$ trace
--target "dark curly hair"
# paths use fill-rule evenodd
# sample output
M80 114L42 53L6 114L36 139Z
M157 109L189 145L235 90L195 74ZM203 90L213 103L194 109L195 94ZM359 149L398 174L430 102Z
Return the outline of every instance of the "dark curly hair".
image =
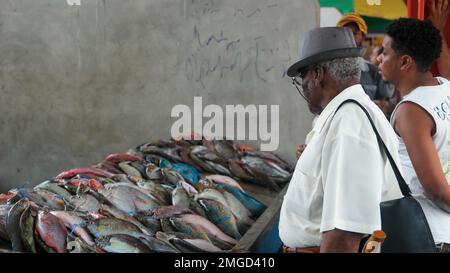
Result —
M442 39L440 35L439 30L435 28L429 20L421 21L417 19L407 18L401 18L396 20L387 27L386 32L392 39L392 47L396 53L405 54L411 56L415 61L422 73L423 72L428 71L433 63L440 55L442 47Z

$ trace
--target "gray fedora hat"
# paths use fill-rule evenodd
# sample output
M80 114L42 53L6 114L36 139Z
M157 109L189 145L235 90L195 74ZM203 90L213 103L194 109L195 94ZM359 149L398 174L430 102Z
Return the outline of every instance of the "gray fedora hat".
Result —
M350 29L345 27L324 27L313 29L305 33L304 39L299 44L299 52L300 60L287 69L287 74L290 78L298 75L301 69L309 65L337 58L354 57L359 57L363 55L366 49L357 47L352 33Z

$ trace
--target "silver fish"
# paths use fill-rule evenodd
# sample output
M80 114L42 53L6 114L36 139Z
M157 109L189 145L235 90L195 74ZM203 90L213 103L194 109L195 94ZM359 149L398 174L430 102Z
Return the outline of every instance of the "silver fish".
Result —
M28 188L22 188L18 189L13 189L9 192L17 194L17 198L26 198L41 207L50 209L55 210L63 210L65 205L64 201L60 198L54 194L48 191L44 190L35 190Z
M99 202L96 198L89 194L78 194L80 195L75 195L70 197L68 201L71 206L72 206L74 211L87 212L94 212L94 213L98 212L101 207L100 203Z
M208 238L212 241L220 241L233 245L237 244L237 242L238 241L226 234L210 221L207 219L201 216L194 214L183 214L185 215L177 216L182 219L186 222L197 226L203 230L208 236Z
M68 235L67 250L67 251L71 253L96 253L95 245L93 246L89 245L84 241L81 239L70 234Z
M215 172L215 173L219 173L225 175L230 176L232 175L230 171L224 165L217 163L216 163L212 161L205 160L205 164L209 165Z
M12 206L13 205L7 204L2 204L4 205L0 205L0 238L4 240L9 241L10 239L7 231L6 224L8 213L10 210Z
M169 220L173 227L174 227L179 231L183 233L185 233L194 238L196 238L208 240L208 237L204 230L197 226L191 223L185 221L181 218L171 217Z
M136 238L140 238L144 235L138 227L131 223L126 221L115 218L102 218L91 221L87 226L90 233L96 238L120 234L125 234Z
M112 205L130 215L134 215L139 212L146 211L159 206L160 204L152 197L147 193L143 192L142 190L135 186L129 186L110 184L115 187L107 187L103 190L98 190Z
M122 162L118 163L118 165L127 175L134 176L142 178L142 177L141 173L137 169L130 165L129 164L128 162Z
M191 200L189 197L189 196L185 190L181 187L177 187L173 190L172 195L172 205L187 208L191 207L190 206Z
M101 248L105 251L111 253L149 253L153 252L140 240L128 235L122 234L116 234L118 235L107 236L96 239L97 246Z
M242 153L245 155L249 155L252 156L259 157L266 160L271 161L276 164L283 169L290 172L292 169L292 167L286 162L276 155L270 152L264 151L253 150L249 150Z
M168 218L162 218L160 219L161 227L162 231L166 233L172 232L176 232L176 230L172 225Z
M172 217L185 214L192 214L193 212L189 209L184 207L178 206L162 206L151 210L149 214L155 219L169 218Z
M158 239L158 238L148 236L144 238L143 237L141 241L148 247L154 251L160 253L180 253L180 251L171 244L169 244L163 241Z
M144 234L152 236L155 235L153 231L148 229L148 228L135 218L127 214L121 210L116 208L112 206L102 205L101 210L108 213L114 217L131 223L138 227L142 232Z
M190 198L186 191L180 186L179 186L173 190L172 195L172 203L174 206L178 206L182 207L187 208L198 214L202 216L206 216L204 209L194 200Z
M22 198L26 198L35 203L43 208L48 208L54 210L63 210L65 205L64 201L61 198L54 194L48 191L44 190L39 190L41 189L34 190L27 188L20 188L22 189L13 190L15 194L16 193Z
M150 181L141 181L136 185L145 191L149 192L149 194L157 199L161 205L167 205L171 204L171 193L164 187L160 184Z
M34 222L35 222L34 218L32 214L32 211L30 206L28 206L21 215L19 223L21 238L25 250L34 253L36 252L36 249L34 235Z
M138 170L142 178L146 179L148 178L146 174L146 165L143 165L146 163L139 161L132 161L128 164L131 166L137 170Z
M285 182L291 177L291 173L288 172L284 170L277 165L270 162L271 161L266 161L258 157L249 156L241 157L241 161L245 164L252 168L255 168L260 169L275 181L280 182Z
M178 184L180 186L187 192L190 198L194 198L198 193L198 191L192 185L188 183L183 181L179 181Z
M12 247L13 251L17 251L19 252L23 251L22 242L22 238L20 230L20 218L22 214L30 205L28 201L24 199L22 199L17 202L14 205L10 210L7 217L6 225L6 229L8 233L10 240L12 243Z
M146 170L145 171L148 178L153 181L160 181L164 180L164 174L162 173L162 169L157 166L158 165L153 164L149 164L146 168Z
M181 162L182 160L179 154L179 149L177 148L162 148L154 146L147 146L149 147L144 147L140 150L145 154L154 154L159 155L171 161L177 162Z
M226 184L237 188L243 192L245 192L245 191L237 181L232 178L228 176L220 175L208 175L204 178L210 179L215 182L217 183Z
M171 184L175 186L177 185L179 181L184 181L184 179L178 172L168 169L162 169L162 172L166 180L167 181Z
M40 189L49 191L55 194L64 200L66 200L70 198L71 194L66 190L63 187L59 186L57 182L51 180L47 180L33 188L38 190Z
M202 168L203 170L209 173L215 173L215 169L211 166L210 165L205 163L196 153L191 150L190 154L189 152L189 156L195 163L195 164Z
M213 143L215 152L223 158L227 160L232 159L236 159L238 158L238 154L237 149L232 141L224 140L213 140Z
M147 215L139 215L139 214L135 216L138 221L143 225L144 225L146 229L150 230L153 234L157 232L162 230L161 222L160 219L156 219L151 216Z

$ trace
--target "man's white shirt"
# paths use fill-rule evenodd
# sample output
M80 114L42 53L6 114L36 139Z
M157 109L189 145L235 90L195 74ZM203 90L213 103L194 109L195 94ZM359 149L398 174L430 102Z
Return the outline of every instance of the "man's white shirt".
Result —
M381 151L377 141L376 136L365 113L355 103L349 103L336 110L342 102L348 99L354 99L363 105L371 116L379 133L387 146L397 165L399 167L398 142L395 133L383 113L370 99L365 93L362 86L358 84L344 90L330 102L318 117L313 129L307 136L307 147L298 161L281 208L279 227L279 235L284 244L290 247L300 247L319 246L321 241L321 233L335 229L339 229L359 233L370 234L377 229L381 229L380 202L395 199L402 197L397 181L387 158Z

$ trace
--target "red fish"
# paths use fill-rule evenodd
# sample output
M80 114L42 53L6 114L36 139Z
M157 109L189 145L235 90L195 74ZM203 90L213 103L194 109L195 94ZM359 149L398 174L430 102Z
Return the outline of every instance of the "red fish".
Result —
M241 151L250 151L254 150L252 147L248 146L239 146L239 148L237 148Z
M106 177L108 178L112 177L112 174L108 172L99 169L81 168L75 168L77 169L73 169L61 173L56 176L56 179L64 179L71 178L79 174L92 174L98 176Z
M67 251L66 246L67 230L62 222L55 216L47 212L43 211L39 211L37 216L36 227L35 232L48 247L52 249L58 253L66 253Z
M18 194L13 193L11 194L0 194L0 199L9 199L14 197Z
M106 157L105 161L108 162L115 164L125 161L140 161L145 162L145 160L143 158L129 154L125 153L113 153L115 154L110 154L110 155Z
M5 204L7 204L8 200L15 197L18 194L12 193L14 194L0 194L0 205Z
M100 189L103 189L104 187L102 183L95 179L79 179L73 178L75 179L71 179L70 184L73 186L77 187L81 184L82 185L86 185L90 188L97 191Z

